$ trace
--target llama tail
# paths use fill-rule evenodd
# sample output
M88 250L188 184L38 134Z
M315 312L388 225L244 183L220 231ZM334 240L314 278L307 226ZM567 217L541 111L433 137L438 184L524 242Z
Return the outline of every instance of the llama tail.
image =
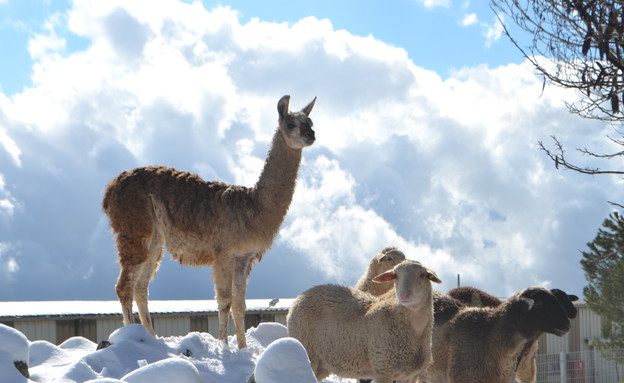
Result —
M104 195L102 202L102 207L104 211L104 212L108 212L109 207L113 192L112 189L113 189L112 184L116 181L113 181L107 185L105 190Z

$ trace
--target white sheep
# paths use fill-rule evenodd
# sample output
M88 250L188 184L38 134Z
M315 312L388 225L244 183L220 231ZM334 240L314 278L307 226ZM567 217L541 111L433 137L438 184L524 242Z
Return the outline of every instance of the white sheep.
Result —
M376 296L380 296L390 290L392 287L392 283L378 283L371 280L378 275L393 268L395 266L406 259L405 254L395 247L386 247L373 256L365 273L356 283L355 288L369 293Z
M562 336L570 330L570 319L556 296L551 292L541 287L532 287L524 290L495 307L473 307L465 306L457 300L443 294L435 296L436 318L433 334L433 364L421 375L420 382L435 383L508 383L512 381L522 352L527 342L537 337L544 332ZM454 315L442 315L443 311Z
M349 287L336 285L323 285L314 287L299 295L291 307L287 319L289 335L299 340L307 350L316 378L320 381L333 373L345 378L373 378L378 383L391 383L395 380L404 380L414 376L431 363L431 336L433 322L432 293L431 282L441 283L435 273L416 261L405 260L391 270L376 276L373 280L377 282L395 281L394 289L380 297Z

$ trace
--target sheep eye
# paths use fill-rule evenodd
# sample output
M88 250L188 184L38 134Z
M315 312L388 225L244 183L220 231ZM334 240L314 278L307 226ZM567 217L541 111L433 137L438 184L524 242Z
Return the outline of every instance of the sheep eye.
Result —
M297 126L293 123L289 123L288 122L287 127L289 130L292 130Z

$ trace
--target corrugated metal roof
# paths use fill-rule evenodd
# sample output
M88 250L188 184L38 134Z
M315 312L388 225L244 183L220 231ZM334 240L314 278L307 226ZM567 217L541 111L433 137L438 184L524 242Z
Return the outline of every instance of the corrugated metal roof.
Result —
M0 302L0 318L36 317L90 315L121 315L121 307L119 301L22 301L18 302ZM217 300L149 300L149 312L156 314L198 312L217 312ZM247 311L287 311L294 300L290 298L282 298L278 299L246 299Z

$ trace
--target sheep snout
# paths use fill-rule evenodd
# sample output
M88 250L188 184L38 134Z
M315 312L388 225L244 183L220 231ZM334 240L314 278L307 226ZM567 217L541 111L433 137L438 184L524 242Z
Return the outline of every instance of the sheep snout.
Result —
M398 293L398 298L401 303L404 304L410 303L411 298L411 294L410 291L402 291Z

